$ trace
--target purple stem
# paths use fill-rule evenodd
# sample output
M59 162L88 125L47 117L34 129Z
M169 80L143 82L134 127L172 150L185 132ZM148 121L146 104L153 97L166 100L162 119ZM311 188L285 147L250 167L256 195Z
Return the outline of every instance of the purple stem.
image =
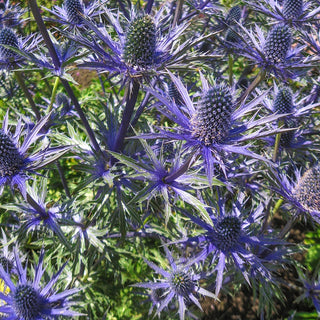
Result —
M113 151L117 152L121 151L123 147L123 143L129 126L136 102L138 97L140 85L138 81L134 80L132 82L132 87L130 82L129 84L127 93L126 104L125 109L124 110L122 119L119 130L117 134L116 139L114 146ZM117 160L113 158L112 163L113 163Z
M126 18L127 18L129 21L130 17L122 1L120 0L118 0L119 5L121 10Z
M61 66L58 56L51 40L44 23L38 6L36 0L29 0L29 4L39 29L47 46L52 59L56 70L59 70ZM95 138L94 132L91 128L85 115L82 110L78 101L71 87L68 82L64 79L60 78L61 83L62 83L66 90L73 103L86 130L90 140L93 146L94 150L102 154L101 150Z

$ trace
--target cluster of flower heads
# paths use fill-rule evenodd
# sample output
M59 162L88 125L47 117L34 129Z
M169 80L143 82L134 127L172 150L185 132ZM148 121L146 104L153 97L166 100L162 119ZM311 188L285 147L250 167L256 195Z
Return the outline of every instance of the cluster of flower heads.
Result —
M279 270L290 264L290 247L284 239L301 214L316 226L320 221L320 167L317 160L318 145L319 67L319 5L311 0L253 1L227 8L217 1L146 2L144 7L125 2L66 0L41 12L35 0L30 0L29 5L41 35L18 36L29 22L20 18L24 11L9 1L0 2L0 66L4 72L15 76L32 109L23 101L8 101L0 135L0 192L10 202L2 204L6 215L1 221L19 244L11 255L6 245L0 258L0 275L8 290L0 294L0 311L7 319L32 320L83 316L69 308L73 303L68 299L76 293L84 300L96 295L105 311L89 302L78 309L95 319L106 317L106 286L111 285L103 272L123 273L120 244L126 246L126 236L140 237L137 255L128 250L125 257L136 257L143 252L147 266L154 271L149 281L133 284L134 289L146 288L152 305L148 314L177 313L180 319L198 317L192 313L203 309L202 302L205 297L217 305L219 296L240 285L251 287L260 300L259 313L271 318L275 315L271 309L284 281L278 281ZM76 81L72 76L75 68L97 74L93 92L75 92ZM56 286L69 258L75 263L69 272L70 283L84 285L83 293L78 288L55 291ZM43 285L45 254L42 245L60 267L57 273ZM320 284L308 280L302 276L303 298L311 298L318 312L320 308L315 292ZM31 73L39 70L46 84L39 104L37 85L29 85L34 78ZM281 231L273 227L272 218L281 209L286 225ZM24 247L29 260L37 261L33 269L23 268L19 251ZM165 260L157 253L158 263L152 262L155 248L165 251ZM13 107L17 109L17 119L13 118ZM54 169L60 174L58 184ZM56 78L51 89L51 77ZM33 272L33 281L27 276ZM11 194L4 188L9 185Z

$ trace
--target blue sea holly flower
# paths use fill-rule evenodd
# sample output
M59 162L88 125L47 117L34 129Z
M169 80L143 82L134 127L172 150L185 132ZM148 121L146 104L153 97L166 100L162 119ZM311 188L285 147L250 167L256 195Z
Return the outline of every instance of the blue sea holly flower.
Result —
M256 115L246 122L242 122L242 117L252 111L257 109L258 104L264 99L266 93L237 108L235 104L234 93L233 89L224 84L215 84L210 87L208 81L201 76L202 88L202 92L198 102L193 102L189 96L187 90L179 79L170 73L171 77L182 97L183 101L183 107L178 106L172 99L166 97L166 92L159 90L145 89L155 96L162 104L155 104L159 110L172 121L178 124L178 127L172 128L165 130L160 128L160 133L143 134L143 138L168 138L172 140L180 140L185 141L184 148L191 151L195 156L202 155L209 182L211 181L214 174L214 166L217 165L226 173L225 154L231 153L244 155L261 160L267 160L247 148L251 145L242 145L250 139L258 139L270 135L274 131L267 128L268 123L276 120L283 115L274 115L266 117L260 119L256 119ZM246 131L252 129L260 127L257 131L246 135Z
M8 127L8 112L7 112L3 122L2 129L0 129L0 146L1 150L0 157L0 194L2 194L5 184L10 184L13 190L16 185L24 197L26 196L26 181L30 178L27 173L33 173L37 170L44 167L57 159L65 153L71 147L67 146L49 148L45 148L34 153L28 154L28 150L31 146L34 143L43 136L40 132L48 122L49 115L43 118L30 130L23 130L23 128L21 120L18 121L14 135L12 135ZM19 141L22 136L24 137L23 143L20 146Z
M93 19L99 17L101 10L100 10L106 1L107 0L96 0L90 1L89 5L84 5L83 0L64 0L62 6L55 6L51 9L44 8L50 13L56 17L54 18L50 18L46 17L46 20L57 22L61 24L73 27L76 27L80 28L85 26L83 19Z
M282 4L278 1L272 0L262 0L258 2L248 0L250 1L246 1L249 7L251 7L256 11L261 13L279 22L292 26L296 28L303 29L311 23L316 22L317 18L317 14L320 12L320 8L316 6L314 9L312 6L312 1L296 0L284 0Z
M112 27L108 26L99 27L89 21L86 21L87 26L94 32L100 41L95 41L81 35L72 38L86 47L95 54L91 56L90 61L86 61L78 66L85 68L90 68L104 72L109 72L113 75L124 74L126 79L131 76L135 78L155 74L165 68L171 69L188 66L194 65L194 62L209 57L193 52L187 53L188 49L192 48L198 43L202 41L202 37L179 42L178 39L188 27L188 23L184 22L173 28L170 25L170 15L165 13L166 7L164 6L153 15L137 12L132 10L130 19L124 21L119 19L121 15L117 15L105 8L105 14ZM114 35L114 30L116 33L117 38ZM190 58L189 65L188 62L189 56Z
M157 273L163 277L163 278L155 282L149 282L136 284L133 286L151 289L153 292L160 289L162 291L161 300L153 304L157 309L155 316L160 314L168 305L173 300L177 301L179 306L179 316L180 320L184 320L187 308L186 303L193 303L202 310L202 308L198 300L198 296L201 295L216 299L215 295L200 286L199 282L201 279L201 274L195 274L192 268L176 262L168 248L164 246L165 253L170 265L168 271L159 267L152 262L145 260L146 263Z
M22 14L23 16L24 10L17 4L11 3L13 2L8 0L6 1L1 1L0 4L0 27L13 27L23 22L23 19L21 19Z
M6 285L10 288L10 292L6 295L0 291L0 299L5 301L5 305L0 306L0 312L5 315L4 319L13 320L37 320L56 319L60 316L74 317L80 315L78 312L70 310L71 302L68 298L77 293L80 290L76 288L67 290L60 292L55 292L54 286L57 282L60 275L64 269L65 265L56 273L46 285L42 286L40 282L45 270L43 269L44 257L44 252L42 249L38 263L35 267L35 273L33 281L29 281L27 278L27 267L23 268L22 264L16 249L15 251L15 261L17 268L17 272L18 278L16 282L12 280L9 273L0 265L0 275Z
M295 179L293 180L287 177L287 175L276 172L273 172L272 177L273 181L276 181L278 185L273 189L281 195L291 204L297 209L297 215L302 213L306 213L310 215L315 222L320 223L320 165L315 165L305 171L302 176L299 170L294 170Z
M258 248L265 249L268 253L267 245L272 243L272 240L266 238L260 233L262 219L264 216L264 208L262 204L248 214L245 208L245 200L241 193L233 205L231 213L226 211L225 206L220 198L218 202L219 209L217 215L213 214L210 215L211 220L206 222L184 211L182 212L186 215L204 231L201 235L195 236L180 240L174 243L197 243L199 246L199 252L193 258L189 259L187 265L192 265L205 260L212 256L210 264L213 272L217 271L215 295L218 295L222 286L225 269L233 267L236 271L240 271L247 282L250 284L250 279L248 271L249 266L250 267L271 281L271 275L267 268L264 267L263 262L255 253Z
M306 46L292 45L293 40L290 28L284 24L279 24L272 27L268 32L266 38L260 27L256 25L254 30L249 30L246 28L239 25L240 30L238 34L241 39L242 40L232 45L237 49L237 54L242 55L255 63L266 73L272 73L279 78L284 79L297 77L301 70L306 69L310 64L302 57L301 52Z

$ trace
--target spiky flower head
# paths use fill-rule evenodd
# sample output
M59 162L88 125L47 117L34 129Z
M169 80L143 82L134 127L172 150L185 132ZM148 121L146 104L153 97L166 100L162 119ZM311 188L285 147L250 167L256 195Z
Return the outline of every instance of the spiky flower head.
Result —
M289 113L291 113L292 112L293 104L292 92L290 88L288 87L282 87L278 92L275 99L273 108L275 112L282 114Z
M80 0L65 0L65 7L67 14L69 22L76 24L80 24L82 19L82 16L84 13L83 5L81 4Z
M268 33L264 48L264 52L267 59L269 61L273 64L284 62L291 45L292 38L290 28L286 25L276 25Z
M299 180L293 191L293 195L307 211L320 211L320 166L316 165L305 172Z
M0 264L3 268L3 269L9 273L11 273L11 272L14 267L14 265L12 261L8 258L3 255L0 255Z
M229 25L233 25L237 23L241 18L241 9L238 5L236 6L235 6L230 9L226 18L226 23Z
M19 172L24 163L24 160L22 156L19 152L17 148L11 140L8 135L1 130L0 131L0 176L4 177L5 176L12 176Z
M20 317L21 319L30 320L38 319L40 312L42 303L41 298L36 290L32 286L27 284L23 284L18 286L15 291L13 297L13 308L15 311L16 315Z
M298 17L302 14L303 10L303 0L285 0L283 6L283 14L286 19L293 19Z
M229 130L231 121L231 117L234 107L230 90L230 88L224 85L215 85L203 93L195 114L192 120L193 132L194 137L202 141L206 146L216 143L220 143L227 137Z
M17 48L18 48L18 39L16 35L12 29L7 27L5 27L0 30L0 44L7 45ZM16 55L16 54L13 50L0 46L0 56L3 58L10 58Z
M230 29L229 28L226 34L225 39L225 40L232 43L237 43L241 40L240 39L238 35L234 30Z
M238 217L234 216L224 216L226 217L222 217L222 219L217 222L213 236L216 246L219 250L226 251L227 251L233 248L238 242L239 238L241 234L241 222Z
M292 130L292 131L281 133L280 142L280 146L286 148L286 147L290 147L294 138L295 134L295 130ZM286 119L284 123L283 127L287 129L292 129L297 127L298 125L297 121L294 119Z
M135 18L131 23L127 31L124 49L123 57L126 62L134 66L143 67L147 67L153 64L155 59L156 47L156 27L154 21L150 15L144 15L144 16Z
M177 88L175 84L171 81L168 87L168 93L171 99L178 105L183 105L183 100L180 93Z
M195 286L195 282L188 273L182 270L176 270L176 271L172 273L170 279L170 283L176 294L187 298L192 291L193 293Z

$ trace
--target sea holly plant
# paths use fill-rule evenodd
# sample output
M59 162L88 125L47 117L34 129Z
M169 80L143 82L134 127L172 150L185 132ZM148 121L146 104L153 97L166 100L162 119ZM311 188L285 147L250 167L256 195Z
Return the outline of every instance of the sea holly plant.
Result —
M0 47L1 84L0 118L4 120L0 133L0 221L2 232L2 247L0 253L0 317L19 320L62 319L145 319L153 317L164 319L298 319L302 313L309 319L319 311L319 267L306 258L305 234L319 234L319 87L319 0L245 1L122 1L88 0L24 1L0 0Z

